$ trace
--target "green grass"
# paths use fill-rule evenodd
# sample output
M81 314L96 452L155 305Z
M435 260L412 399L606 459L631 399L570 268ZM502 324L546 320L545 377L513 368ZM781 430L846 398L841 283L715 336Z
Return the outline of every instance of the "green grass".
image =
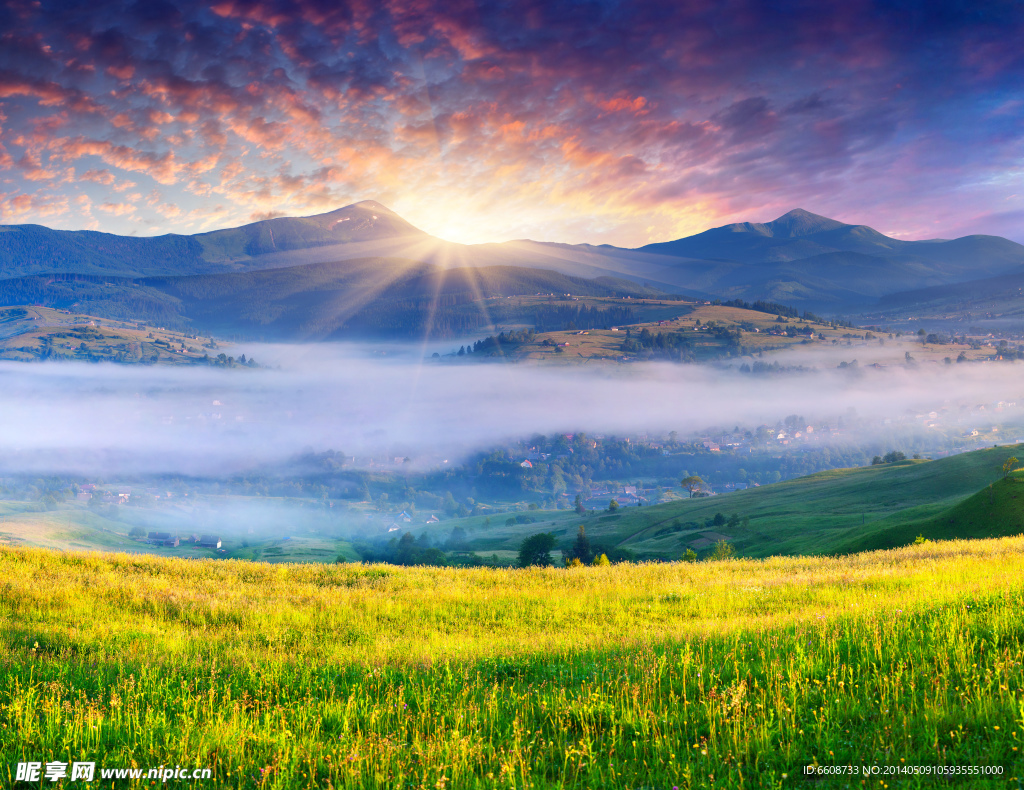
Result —
M919 533L923 521L935 517L1000 478L1002 463L1011 455L1022 455L1022 445L1008 445L927 461L910 461L859 468L831 470L776 484L716 496L675 501L654 506L621 508L614 516L602 511L581 518L572 513L533 512L539 523L471 531L471 546L484 555L492 548L509 548L527 534L554 529L562 540L574 537L577 524L584 523L589 538L635 551L641 557L678 559L702 532L709 531L730 535L739 553L752 558L783 554L821 554L905 545ZM1015 534L1023 529L992 531L978 520L961 519L950 529L935 536L946 538ZM717 513L749 519L748 527L704 527ZM857 538L884 529L900 539L894 542L855 544ZM442 528L450 530L454 522L446 522Z
M960 787L1015 787L1024 770L1020 750L1024 736L1024 537L995 540L939 543L837 558L781 558L693 564L652 564L578 569L474 570L218 562L0 548L0 784L11 785L15 763L27 760L95 760L102 765L211 767L217 787L250 788L807 787L801 768L807 764L868 766L1000 766L999 781L967 780ZM899 787L946 786L947 782L905 776Z
M948 509L934 516L908 521L901 519L885 519L873 525L871 531L853 535L848 544L842 547L847 552L890 548L912 542L919 535L927 539L947 539L964 536L979 537L994 537L1024 533L1024 477L1017 473L1004 479L1000 479Z

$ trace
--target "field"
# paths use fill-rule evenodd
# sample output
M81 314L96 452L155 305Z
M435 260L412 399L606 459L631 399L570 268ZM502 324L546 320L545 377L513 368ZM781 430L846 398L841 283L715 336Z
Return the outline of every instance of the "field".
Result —
M804 765L874 767L881 771L926 765L1002 772L992 780L968 775L958 787L1015 787L1024 770L1024 614L1024 538L935 543L842 558L800 558L533 570L403 569L385 566L302 566L0 549L0 752L0 782L10 787L16 762L95 760L100 767L209 767L218 787L245 788L805 787ZM871 786L927 787L947 785L932 776L871 776ZM859 776L825 786L863 786Z
M109 319L39 306L0 307L0 358L22 361L47 360L112 361L123 363L172 364L194 364L206 354L215 358L221 347L212 340L137 323Z

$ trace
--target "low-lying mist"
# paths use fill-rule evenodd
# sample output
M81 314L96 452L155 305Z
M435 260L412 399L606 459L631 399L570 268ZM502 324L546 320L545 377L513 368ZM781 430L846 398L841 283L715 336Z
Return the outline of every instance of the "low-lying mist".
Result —
M323 344L244 346L239 350L280 368L244 369L124 366L80 363L0 363L0 471L102 475L161 473L219 476L283 460L307 449L340 451L355 458L409 458L413 469L457 462L471 451L530 435L575 431L621 435L678 431L682 436L714 426L753 428L797 413L810 421L835 419L854 410L863 423L945 408L957 412L967 428L975 405L1024 401L1019 367L1009 363L929 364L836 370L831 362L818 371L761 376L701 365L643 364L567 366L489 365L427 358L421 346ZM979 425L992 425L989 411L973 414Z

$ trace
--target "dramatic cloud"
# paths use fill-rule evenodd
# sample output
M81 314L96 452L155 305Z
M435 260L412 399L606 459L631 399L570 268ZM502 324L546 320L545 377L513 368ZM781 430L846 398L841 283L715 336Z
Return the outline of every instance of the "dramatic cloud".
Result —
M322 0L224 0L215 4L102 0L91 4L10 0L0 11L0 145L4 221L47 219L60 227L80 227L86 219L69 208L81 194L98 206L126 204L117 185L139 184L133 211L104 214L104 230L144 231L151 225L187 232L273 214L314 213L361 199L378 199L427 231L463 242L523 237L636 245L673 238L736 219L769 220L797 206L910 239L991 231L1024 240L1017 220L1024 208L1021 81L1024 77L1024 10L1010 0L974 6L951 2L771 3L650 0L634 3L521 0L503 4L404 0L333 2Z

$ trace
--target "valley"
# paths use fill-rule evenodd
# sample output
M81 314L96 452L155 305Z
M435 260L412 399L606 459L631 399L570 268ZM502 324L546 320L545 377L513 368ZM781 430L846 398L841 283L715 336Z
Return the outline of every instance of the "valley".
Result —
M543 786L553 776L585 787L667 781L692 787L788 786L810 753L866 766L898 747L907 760L970 760L1019 775L1020 640L984 635L1016 633L1020 540L1024 525L1024 399L1017 368L1024 356L1011 298L977 315L1024 263L1008 241L903 242L802 211L635 250L521 242L460 248L428 237L379 204L362 203L312 218L280 218L192 237L123 240L15 229L0 234L10 276L0 280L0 412L7 417L0 461L0 611L5 616L1 649L15 683L0 692L33 715L6 725L17 738L56 748L47 731L82 728L94 715L64 694L73 685L111 713L103 730L112 738L191 723L196 734L142 755L163 761L204 749L223 785L245 787L389 786L429 779L436 786ZM275 725L235 707L229 723L175 712L208 686L214 700L275 698ZM983 653L988 680L950 668ZM24 673L47 685L44 697L24 697ZM44 272L35 253L11 263L27 249L48 250L56 269ZM901 739L889 719L897 703L921 711L900 718ZM917 668L910 684L894 682L911 654ZM211 746L214 729L249 747ZM965 264L986 250L986 268ZM430 745L411 749L394 734Z

